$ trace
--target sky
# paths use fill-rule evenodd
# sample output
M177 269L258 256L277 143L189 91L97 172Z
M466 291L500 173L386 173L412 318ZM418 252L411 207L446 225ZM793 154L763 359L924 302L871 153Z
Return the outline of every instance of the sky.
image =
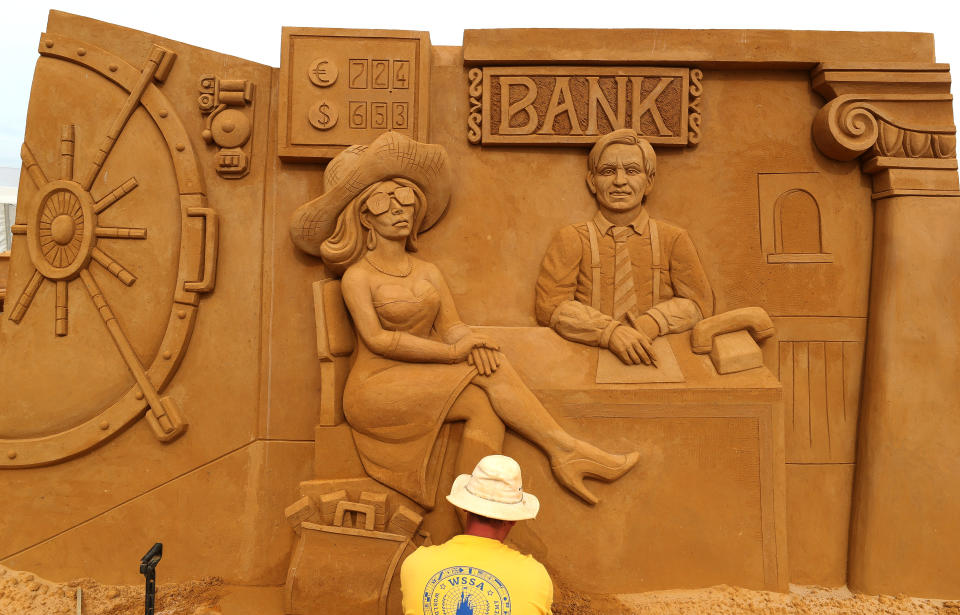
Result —
M857 0L802 0L798 2L741 0L725 2L694 0L650 3L614 0L579 5L560 0L552 3L505 0L426 2L388 0L302 1L271 0L256 10L249 1L224 1L62 0L51 6L40 1L9 0L0 15L0 167L17 167L39 37L45 28L48 9L55 9L87 16L277 67L280 61L281 26L334 27L429 30L433 45L461 45L463 29L512 27L751 28L934 32L938 62L960 63L960 4L955 0Z

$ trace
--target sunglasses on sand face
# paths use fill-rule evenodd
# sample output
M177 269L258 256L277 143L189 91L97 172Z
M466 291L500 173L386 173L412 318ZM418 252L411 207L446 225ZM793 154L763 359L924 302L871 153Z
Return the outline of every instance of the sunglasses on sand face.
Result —
M417 199L413 188L405 186L397 188L391 192L387 193L382 192L371 195L365 202L367 209L374 215L380 215L388 210L393 199L402 205L413 205Z

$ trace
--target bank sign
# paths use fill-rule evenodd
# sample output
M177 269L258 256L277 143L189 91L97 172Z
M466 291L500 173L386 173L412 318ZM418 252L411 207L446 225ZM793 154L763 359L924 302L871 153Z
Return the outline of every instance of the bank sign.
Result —
M480 128L477 141L483 144L590 145L601 135L626 126L637 130L653 144L682 146L698 143L700 134L700 102L702 72L697 69L665 67L549 67L485 67L480 71L471 71L474 81L471 85L471 114ZM482 100L474 96L482 90Z

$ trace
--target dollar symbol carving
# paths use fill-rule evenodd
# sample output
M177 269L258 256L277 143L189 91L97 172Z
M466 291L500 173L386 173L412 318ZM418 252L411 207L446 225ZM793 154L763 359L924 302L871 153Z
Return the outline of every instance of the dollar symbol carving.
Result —
M311 106L308 113L308 122L315 128L319 130L327 130L333 127L337 122L339 118L339 113L334 105L326 100L322 100Z
M318 119L318 123L324 126L331 120L330 116L328 113L329 105L326 103L322 103L318 108L319 115Z

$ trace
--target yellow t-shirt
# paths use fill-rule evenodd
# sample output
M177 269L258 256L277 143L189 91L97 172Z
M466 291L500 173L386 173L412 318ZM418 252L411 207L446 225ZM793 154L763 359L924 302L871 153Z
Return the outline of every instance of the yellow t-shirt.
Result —
M401 582L404 615L550 615L553 597L553 585L545 568L531 556L521 554L497 540L469 535L457 535L442 545L419 548L404 561L401 570Z

